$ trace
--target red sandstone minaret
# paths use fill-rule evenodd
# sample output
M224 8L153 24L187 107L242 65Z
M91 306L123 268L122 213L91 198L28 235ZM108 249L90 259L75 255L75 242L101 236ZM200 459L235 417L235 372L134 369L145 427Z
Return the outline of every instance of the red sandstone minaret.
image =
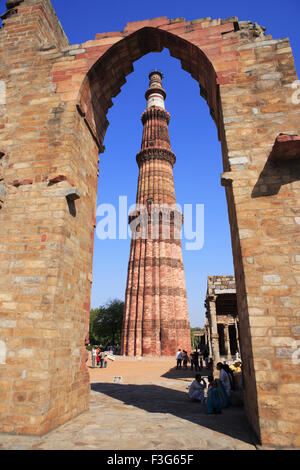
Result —
M173 173L173 168L176 158L171 149L168 128L170 116L165 109L164 101L167 95L162 86L162 73L155 71L149 74L150 86L146 92L147 108L141 116L144 127L141 151L136 155L139 168L139 176L135 211L130 213L129 220L133 232L128 270L122 338L122 354L132 356L174 356L178 348L190 350L191 344L183 261L180 234L183 219L182 214L176 207Z

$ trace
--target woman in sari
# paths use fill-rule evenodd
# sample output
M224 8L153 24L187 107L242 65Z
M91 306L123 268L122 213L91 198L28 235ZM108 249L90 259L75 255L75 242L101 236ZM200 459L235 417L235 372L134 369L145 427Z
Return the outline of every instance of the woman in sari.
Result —
M208 414L220 414L222 409L228 407L228 397L222 383L219 379L214 379L211 383L208 389L206 404L207 402L207 410Z
M229 398L231 391L232 386L231 383L230 379L229 374L226 370L226 369L225 365L220 362L218 363L217 364L217 370L221 371L220 372L219 378L228 397Z

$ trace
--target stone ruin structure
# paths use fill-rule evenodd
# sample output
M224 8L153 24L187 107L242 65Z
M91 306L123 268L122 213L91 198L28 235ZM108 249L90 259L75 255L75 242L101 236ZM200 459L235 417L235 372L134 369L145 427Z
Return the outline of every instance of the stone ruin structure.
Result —
M168 128L170 115L165 108L166 93L162 86L162 74L156 70L149 74L150 84L145 96L147 100L147 108L141 116L144 127L141 149L136 158L139 168L139 176L137 193L136 208L129 216L130 225L133 229L128 270L122 338L122 354L138 356L175 356L179 347L188 351L191 349L191 338L180 234L184 215L177 209L173 176L173 167L177 158L171 150Z
M1 398L0 411L0 431L29 434L43 434L89 408L89 378L86 363L85 339L88 335L99 153L104 152L103 141L108 124L106 114L133 67L133 62L150 52L159 52L166 47L199 84L201 95L206 101L217 128L223 156L221 183L225 188L231 232L240 332L241 357L244 365L245 409L248 419L262 444L276 446L300 446L299 417L300 254L299 250L300 232L300 146L299 127L300 107L296 88L298 79L288 38L274 39L256 24L236 18L218 19L203 18L191 21L163 17L128 23L122 31L98 33L96 39L71 46L49 0L8 0L0 31L0 83L6 94L0 105L0 328L1 354L0 377Z
M240 351L239 340L239 323L237 307L236 288L235 280L234 276L208 276L207 289L205 302L206 312L206 320L204 336L204 344L206 344L209 350L209 354L213 359L215 364L221 360L230 360L235 359L236 355Z

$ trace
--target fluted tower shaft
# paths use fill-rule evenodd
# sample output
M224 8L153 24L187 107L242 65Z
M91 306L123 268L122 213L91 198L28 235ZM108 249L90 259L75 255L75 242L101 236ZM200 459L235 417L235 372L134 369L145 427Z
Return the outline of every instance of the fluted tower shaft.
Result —
M136 210L130 214L129 221L133 226L125 301L125 307L122 338L122 354L133 356L149 355L158 356L173 356L179 348L190 350L191 346L186 291L180 234L183 218L181 212L177 209L173 176L173 169L176 159L171 149L168 126L171 117L165 109L164 101L167 95L162 86L162 73L154 71L150 75L150 86L146 92L147 108L142 115L143 133L141 149L137 156L139 175L136 202Z

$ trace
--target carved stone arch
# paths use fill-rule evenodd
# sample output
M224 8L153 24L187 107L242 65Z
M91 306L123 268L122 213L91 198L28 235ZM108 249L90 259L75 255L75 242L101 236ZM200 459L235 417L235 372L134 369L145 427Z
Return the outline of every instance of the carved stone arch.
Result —
M133 62L151 52L160 52L165 48L169 49L171 56L181 61L183 67L199 84L201 93L208 105L212 116L217 126L219 138L223 133L218 80L216 72L211 62L205 53L199 47L175 34L156 28L144 27L132 33L111 46L92 66L87 73L81 86L79 94L78 102L90 125L94 130L100 145L102 144L108 124L106 117L108 110L112 105L112 98L119 94L128 74L133 72ZM118 61L119 57L123 59Z

